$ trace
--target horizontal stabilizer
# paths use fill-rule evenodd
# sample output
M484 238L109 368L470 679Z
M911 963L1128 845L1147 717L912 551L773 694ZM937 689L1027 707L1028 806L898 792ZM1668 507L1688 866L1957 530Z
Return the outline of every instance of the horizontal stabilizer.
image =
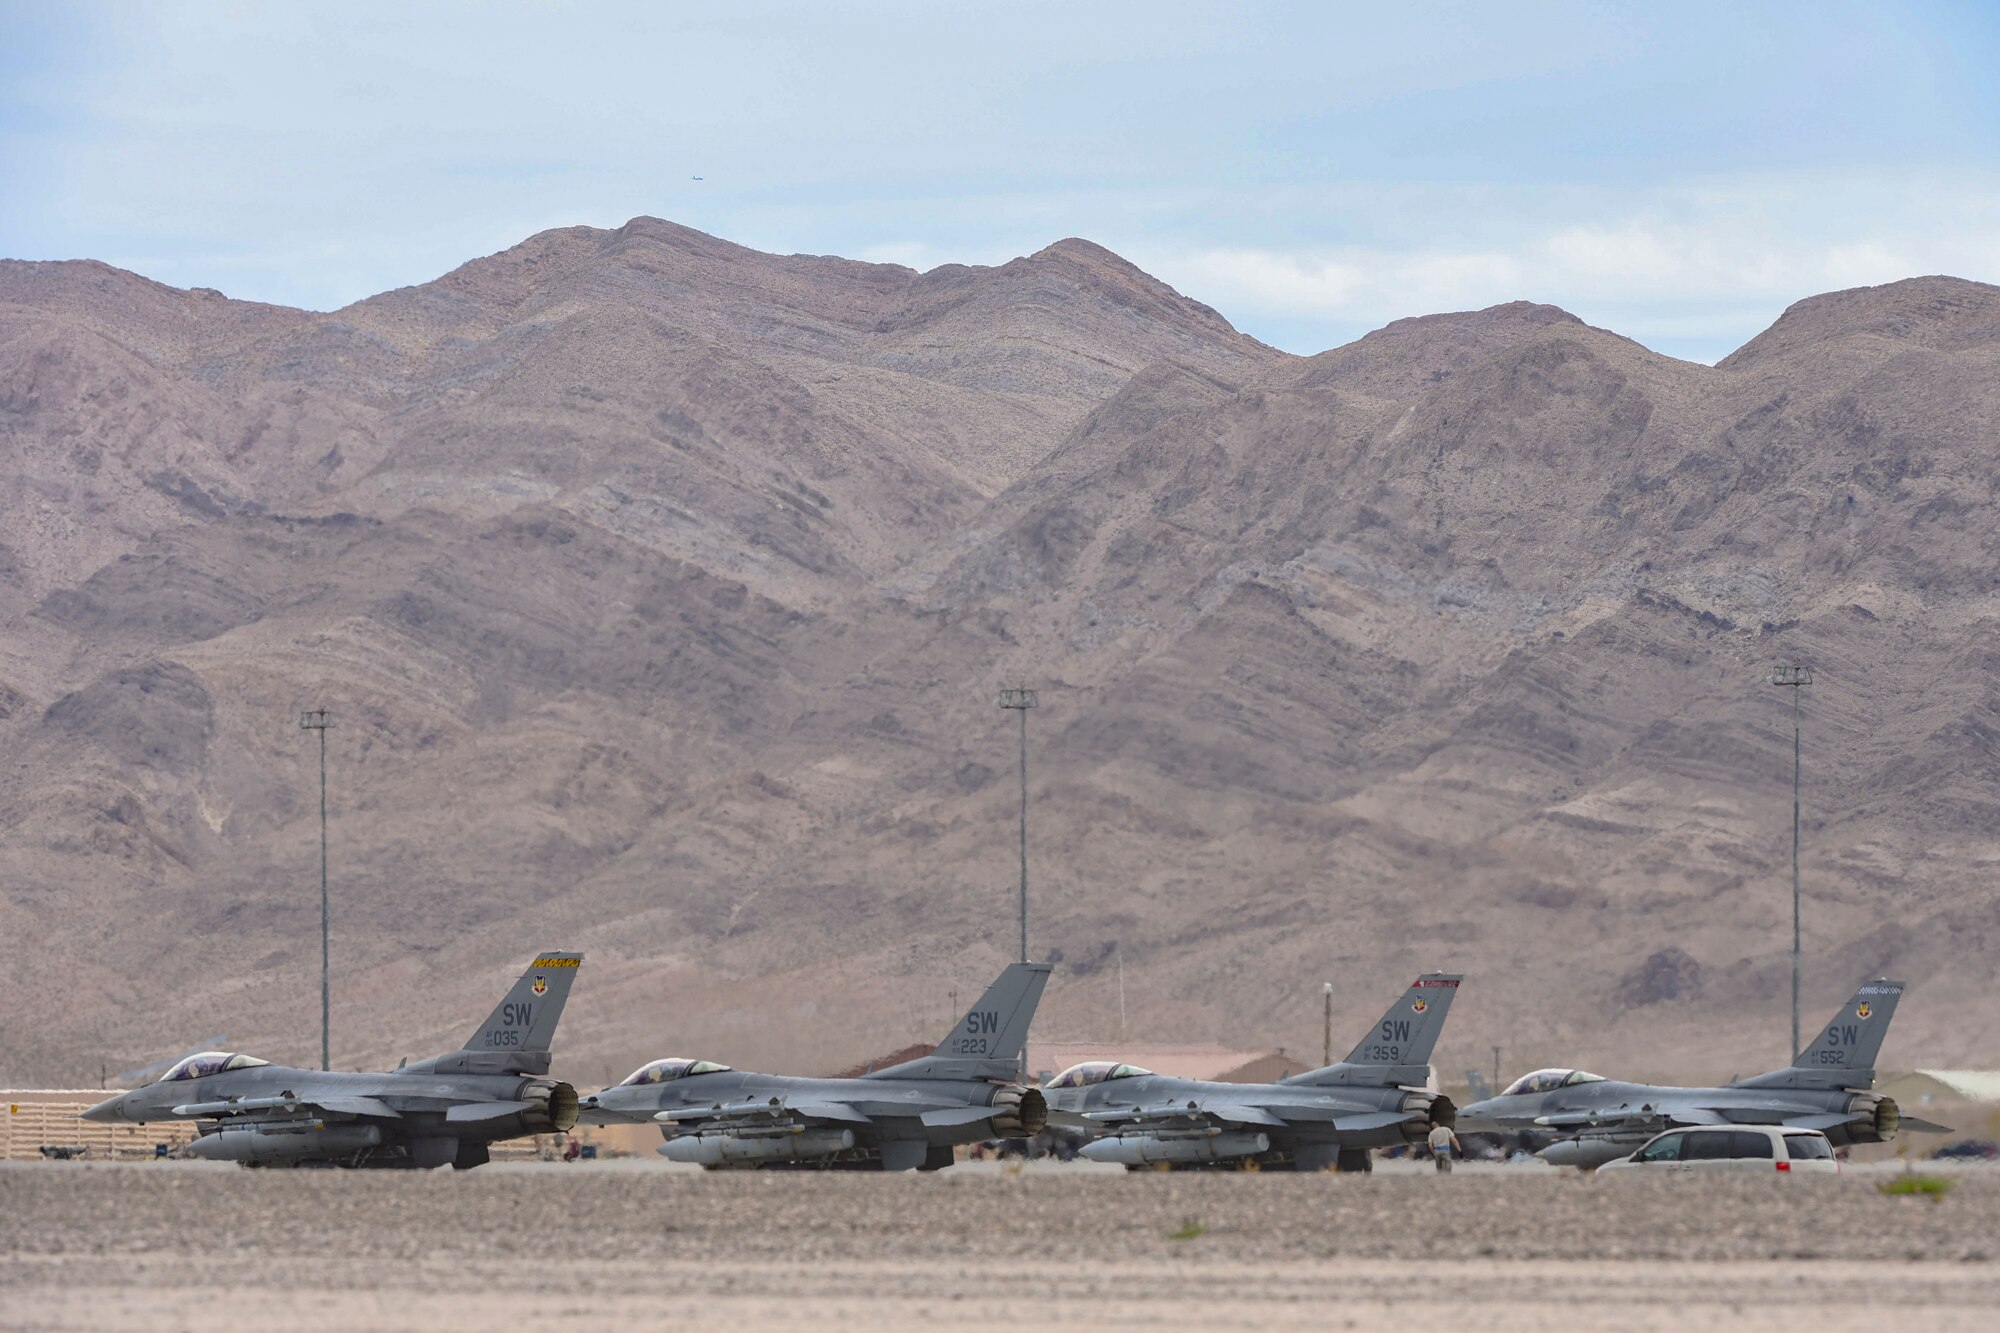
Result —
M1930 1121L1904 1114L1900 1118L1898 1129L1921 1133L1946 1134L1956 1133L1953 1129Z
M971 1124L991 1118L996 1113L992 1107L965 1106L936 1109L924 1112L919 1119L926 1127L941 1127Z

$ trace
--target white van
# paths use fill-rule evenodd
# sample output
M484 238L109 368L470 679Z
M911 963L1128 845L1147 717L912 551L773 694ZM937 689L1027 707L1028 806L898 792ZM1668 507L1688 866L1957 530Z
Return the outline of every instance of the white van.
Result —
M1715 1170L1796 1173L1838 1173L1839 1167L1829 1140L1821 1131L1774 1126L1730 1126L1671 1130L1656 1136L1629 1157L1608 1162L1599 1170L1644 1169L1658 1172Z

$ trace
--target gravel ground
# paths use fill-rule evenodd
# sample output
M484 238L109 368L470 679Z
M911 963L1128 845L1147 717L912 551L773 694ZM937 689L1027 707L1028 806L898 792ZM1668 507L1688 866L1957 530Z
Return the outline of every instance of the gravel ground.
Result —
M1816 1327L1992 1327L2000 1315L2000 1175L1964 1174L1941 1202L1883 1197L1869 1173L1824 1180L1590 1178L1554 1171L1316 1176L955 1171L934 1175L711 1174L562 1166L424 1174L264 1171L197 1165L0 1164L0 1326L11 1328L211 1328L224 1298L231 1327L254 1319L332 1327L431 1329L579 1316L611 1327L699 1316L707 1327L753 1327L787 1315L833 1329L933 1324L1010 1326L1053 1317L1066 1324L1265 1328L1442 1320L1524 1328L1589 1316L1615 1327L1742 1326L1811 1321Z

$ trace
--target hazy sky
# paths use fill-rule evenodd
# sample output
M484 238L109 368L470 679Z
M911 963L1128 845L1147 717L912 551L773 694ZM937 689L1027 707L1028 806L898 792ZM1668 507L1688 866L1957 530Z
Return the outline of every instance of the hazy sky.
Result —
M1712 361L1809 293L1935 271L2000 282L2000 3L1459 4L895 3L235 3L57 4L0 0L0 257L97 257L174 284L323 309L435 275L551 226L659 215L757 247L910 262L998 262L1074 234L1109 245L1266 341L1316 352L1398 317L1524 298L1553 302L1671 354Z

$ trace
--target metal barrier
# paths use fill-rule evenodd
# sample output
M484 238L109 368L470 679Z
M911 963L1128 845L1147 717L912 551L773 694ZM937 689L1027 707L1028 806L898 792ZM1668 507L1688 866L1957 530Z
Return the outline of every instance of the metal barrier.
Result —
M87 1160L141 1160L159 1156L157 1145L165 1144L170 1152L195 1138L195 1125L185 1122L163 1122L145 1125L97 1123L80 1119L80 1113L110 1093L87 1091L0 1092L6 1114L0 1117L0 1160L24 1161L71 1155Z

